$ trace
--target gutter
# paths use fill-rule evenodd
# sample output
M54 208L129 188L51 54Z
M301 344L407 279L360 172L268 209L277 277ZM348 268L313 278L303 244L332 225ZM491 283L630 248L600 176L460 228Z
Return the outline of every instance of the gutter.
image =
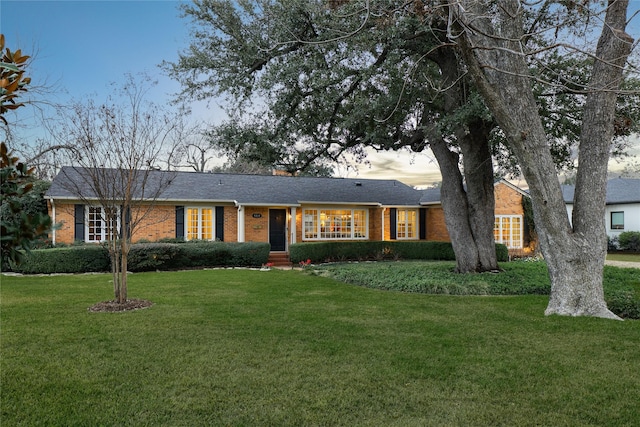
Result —
M299 201L299 206L303 204L308 205L326 205L355 206L370 206L383 207L384 205L379 202L338 202L316 201Z

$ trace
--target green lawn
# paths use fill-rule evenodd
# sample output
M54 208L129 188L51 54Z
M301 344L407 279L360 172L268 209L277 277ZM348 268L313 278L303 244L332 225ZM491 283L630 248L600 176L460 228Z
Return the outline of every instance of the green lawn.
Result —
M618 261L631 262L635 262L640 263L640 254L622 253L621 254L617 253L608 253L606 259L609 260Z
M1 277L1 425L195 426L200 425L346 425L405 426L636 425L640 417L640 322L543 316L547 296L447 296L383 291L354 286L296 271L211 270L130 275L130 297L152 299L152 308L128 313L88 313L87 307L112 297L108 275Z

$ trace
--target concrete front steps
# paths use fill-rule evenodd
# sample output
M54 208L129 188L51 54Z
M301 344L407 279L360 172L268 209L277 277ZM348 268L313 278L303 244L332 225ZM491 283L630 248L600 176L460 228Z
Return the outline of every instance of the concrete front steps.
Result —
M275 267L292 267L292 264L290 260L288 252L270 252L268 260L268 263L271 263Z

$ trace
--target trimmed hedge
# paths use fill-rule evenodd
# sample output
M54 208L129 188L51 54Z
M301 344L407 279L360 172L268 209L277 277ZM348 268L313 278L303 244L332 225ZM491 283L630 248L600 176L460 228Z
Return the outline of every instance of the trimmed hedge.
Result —
M100 245L83 245L81 246L75 246L33 250L25 256L24 261L19 265L11 264L11 270L17 272L25 274L77 273L98 272L110 271L110 259L109 254L106 248Z
M269 243L234 243L215 242L179 243L139 243L132 245L128 258L128 270L134 272L145 271L168 270L228 266L233 267L259 266L265 264L268 259L270 247ZM12 265L11 269L16 272L27 274L106 272L110 270L110 259L107 249L101 245L83 245L59 248L36 250L32 251L19 266Z
M293 263L298 263L309 259L315 263L341 261L399 259L434 260L455 260L454 252L450 242L421 241L420 242L398 241L361 241L357 242L329 242L297 243L290 246L290 258ZM505 262L509 260L507 247L502 244L496 244L496 254L499 262Z
M239 267L258 266L265 264L268 259L270 248L269 243L252 243L198 242L196 243L142 243L133 245L128 258L129 271L175 270L175 269L229 266Z

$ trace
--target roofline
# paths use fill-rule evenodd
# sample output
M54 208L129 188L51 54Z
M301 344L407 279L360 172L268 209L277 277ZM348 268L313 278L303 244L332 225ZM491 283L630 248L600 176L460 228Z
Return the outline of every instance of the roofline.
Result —
M313 205L338 205L351 206L356 205L373 206L377 206L379 207L386 206L379 202L341 202L319 201L299 201L300 205L304 204Z
M173 202L185 204L194 203L226 203L233 204L237 205L239 203L235 200L215 199L176 199L164 198L144 199L132 198L138 203L139 201L144 202L163 202L161 203ZM97 197L89 197L67 196L45 196L48 200L69 201L94 201L98 202L102 200Z
M287 207L300 207L300 204L284 203L256 203L248 202L246 203L235 201L236 206L241 207L239 206L250 207L282 207L280 206Z
M526 192L517 186L508 181L504 179L500 179L500 180L494 183L494 187L501 183L502 183L506 185L510 188L518 192L524 196L531 197L529 193Z

